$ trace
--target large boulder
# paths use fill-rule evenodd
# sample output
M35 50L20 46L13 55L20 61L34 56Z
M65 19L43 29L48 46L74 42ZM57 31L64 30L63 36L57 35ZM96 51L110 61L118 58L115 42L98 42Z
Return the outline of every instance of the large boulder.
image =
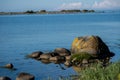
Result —
M71 55L71 53L68 49L62 48L57 48L53 51L59 54L61 56L67 56Z
M103 42L101 38L97 36L86 36L82 37L79 37L75 38L72 44L71 50L72 54L78 53L82 53L85 52L94 56L96 56L101 59L104 59L105 58L114 56L114 54L110 52L110 51L107 45Z

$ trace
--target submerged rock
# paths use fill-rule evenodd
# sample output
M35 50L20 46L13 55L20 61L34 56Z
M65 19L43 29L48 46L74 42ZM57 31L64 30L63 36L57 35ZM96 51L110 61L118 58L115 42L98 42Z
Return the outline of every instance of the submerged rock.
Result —
M97 36L86 36L82 37L79 37L75 38L72 44L71 50L72 54L84 52L88 53L99 58L100 59L105 59L105 58L114 56L114 54L110 52L110 51L107 45L103 42L101 38Z
M61 56L67 56L71 55L71 53L68 49L62 48L57 48L53 51L59 54Z
M34 80L36 78L34 76L28 73L23 72L21 73L17 76L16 80Z
M2 76L2 78L0 75L0 80L12 80L10 78L6 76Z

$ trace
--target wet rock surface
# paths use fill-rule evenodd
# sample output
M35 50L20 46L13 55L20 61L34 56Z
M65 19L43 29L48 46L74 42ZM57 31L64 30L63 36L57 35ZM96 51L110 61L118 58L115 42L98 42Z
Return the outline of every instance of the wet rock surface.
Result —
M65 68L61 65L65 65L67 67L71 67L71 66L76 70L78 70L77 66L78 67L87 67L90 65L88 64L102 62L102 65L106 65L109 62L110 58L114 56L114 53L110 52L110 51L107 45L103 42L101 38L97 36L85 36L83 37L79 37L75 38L72 44L71 50L64 48L57 48L51 52L46 52L48 53L44 52L44 53L41 51L37 51L30 54L27 56L29 57L36 60L40 61L45 64L47 64L52 63L57 64L59 65L61 69L65 70ZM24 72L20 73L16 78L16 80L34 80L35 78L34 76L28 73ZM11 63L4 65L4 68L13 69L14 69L14 67L12 63ZM6 77L0 77L0 80L11 80L10 78Z
M13 69L14 67L12 63L9 63L4 66L4 67L9 69Z
M44 53L40 51L36 51L36 52L31 53L33 54L28 55L28 57L35 58L41 57L39 56Z
M53 62L57 63L58 61L58 63L68 60L70 60L71 53L70 50L63 48L56 48L53 52L49 52L40 54L39 57L34 57L34 59L39 60L44 63L44 62L47 63ZM37 55L39 54L37 53L32 52L34 53L30 54L31 55L36 54L34 55L38 54ZM33 58L32 56L31 58Z
M61 56L67 56L71 55L71 53L68 49L64 48L57 48L53 51L59 54Z
M108 47L102 40L99 36L85 36L81 37L78 37L74 39L71 47L71 50L69 50L65 48L57 48L52 51L54 52L42 53L41 50L39 54L39 52L35 52L29 55L31 55L35 58L33 59L39 60L43 63L47 64L52 63L58 64L60 63L64 63L64 65L68 67L68 66L75 65L77 66L84 65L97 62L101 61L101 62L105 63L109 62L109 60L113 55L114 57L114 53L110 52L110 51Z
M16 80L35 80L35 77L31 74L23 72L19 74L16 78Z

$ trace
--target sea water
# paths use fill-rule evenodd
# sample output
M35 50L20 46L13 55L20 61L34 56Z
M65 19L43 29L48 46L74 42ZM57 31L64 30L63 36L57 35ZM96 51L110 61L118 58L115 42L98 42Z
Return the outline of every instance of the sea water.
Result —
M35 75L35 79L38 80L46 79L47 77L51 77L55 79L56 79L61 76L66 76L73 75L77 74L73 69L72 67L68 68L61 64L61 65L66 69L62 70L59 64L54 64L52 63L48 64L44 64L39 61L37 61L33 59L27 59L25 56L35 51L40 51L47 52L52 51L56 48L60 47L69 49L71 48L71 44L75 37L90 35L96 35L101 37L103 41L107 44L110 50L111 51L115 53L115 56L110 60L112 61L116 61L120 59L120 13L82 13L80 14L55 14L35 15L37 14L29 15L1 15L0 18L0 66L2 66L8 63L13 63L16 70L10 70L2 68L0 68L0 76L7 76L14 80L15 80L16 76L21 72L26 72Z

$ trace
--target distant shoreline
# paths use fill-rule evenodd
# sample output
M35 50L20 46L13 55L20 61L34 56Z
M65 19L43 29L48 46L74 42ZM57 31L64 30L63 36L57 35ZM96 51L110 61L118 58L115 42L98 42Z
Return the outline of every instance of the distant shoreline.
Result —
M47 10L35 11L29 10L25 12L0 12L0 15L15 15L28 14L64 14L77 13L95 13L97 11L93 10L89 10L83 9L85 10L68 10L54 11L45 11Z

